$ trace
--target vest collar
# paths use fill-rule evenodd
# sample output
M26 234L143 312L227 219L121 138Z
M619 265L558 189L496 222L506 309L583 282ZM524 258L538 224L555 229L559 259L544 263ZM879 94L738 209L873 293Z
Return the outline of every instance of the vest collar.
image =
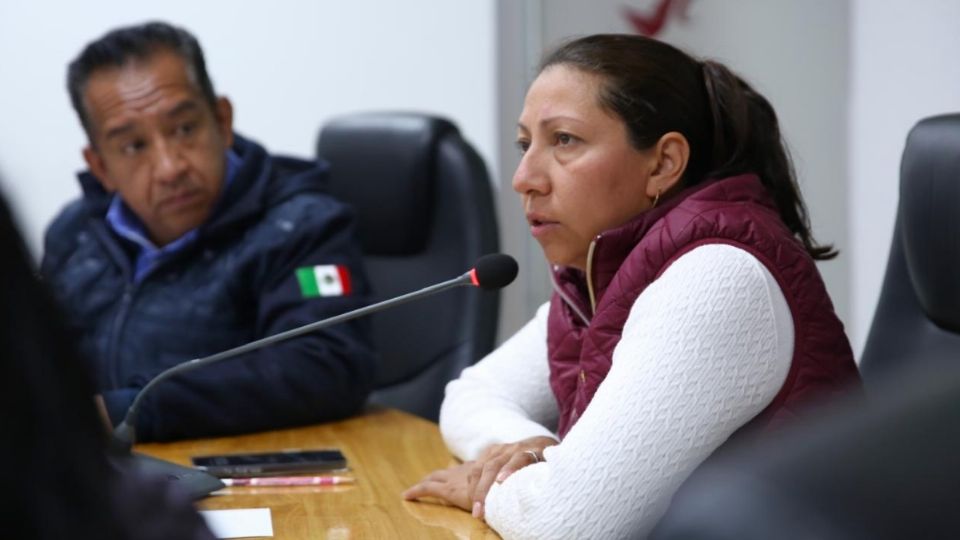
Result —
M721 179L709 179L701 183L684 189L665 200L656 207L644 211L623 225L600 233L591 243L585 272L571 267L553 266L554 288L571 308L580 313L581 318L586 314L592 318L597 303L630 253L659 220L686 201L692 199L725 200L733 202L752 202L775 209L774 203L756 174L744 174Z

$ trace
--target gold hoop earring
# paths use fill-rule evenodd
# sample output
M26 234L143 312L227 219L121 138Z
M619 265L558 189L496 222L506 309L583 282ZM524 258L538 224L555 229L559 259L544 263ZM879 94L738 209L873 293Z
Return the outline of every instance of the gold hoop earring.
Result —
M659 201L661 194L661 189L658 188L658 191L653 201L652 208L656 207Z

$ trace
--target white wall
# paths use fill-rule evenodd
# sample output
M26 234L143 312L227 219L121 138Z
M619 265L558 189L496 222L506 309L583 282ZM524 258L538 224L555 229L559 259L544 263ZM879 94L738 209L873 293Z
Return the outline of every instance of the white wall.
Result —
M853 312L850 327L855 352L861 352L873 317L890 246L898 198L900 158L908 131L920 118L947 112L960 112L960 2L953 0L914 0L910 2L887 0L853 0L851 7L851 75L849 144L850 152L849 219L851 232Z
M85 139L69 103L64 81L66 65L85 44L115 26L163 18L192 30L202 44L216 89L234 100L237 129L265 144L270 150L304 156L312 155L318 127L329 117L347 112L376 109L426 110L446 115L455 121L495 172L498 154L495 116L494 1L447 2L443 0L367 1L273 0L269 2L206 2L188 0L142 3L117 0L39 0L30 2L0 1L0 169L4 191L16 209L31 248L39 255L43 230L62 205L80 193L73 174L83 166L80 151Z
M528 86L536 74L535 69L542 53L542 2L538 0L497 0L497 22L498 97L496 114L498 119L500 187L498 199L502 249L517 258L520 268L518 278L503 295L499 335L501 340L507 338L531 318L536 308L548 297L550 289L547 266L538 243L531 237L519 197L511 187L512 176L519 162L519 152L515 144L517 123Z

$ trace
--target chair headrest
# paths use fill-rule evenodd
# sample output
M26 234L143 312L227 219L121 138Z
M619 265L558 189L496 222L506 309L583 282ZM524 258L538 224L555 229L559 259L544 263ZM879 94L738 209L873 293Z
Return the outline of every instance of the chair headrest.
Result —
M928 317L940 326L954 332L960 332L960 114L951 114L924 119L913 128L908 137L901 166L900 200L901 240L909 273L917 298Z
M330 163L330 190L333 195L352 205L359 215L359 234L366 255L408 255L420 252L426 244L432 215L434 177L436 173L437 148L444 137L458 134L457 128L450 122L440 118L410 113L371 113L340 117L329 121L321 131L317 148L318 154Z

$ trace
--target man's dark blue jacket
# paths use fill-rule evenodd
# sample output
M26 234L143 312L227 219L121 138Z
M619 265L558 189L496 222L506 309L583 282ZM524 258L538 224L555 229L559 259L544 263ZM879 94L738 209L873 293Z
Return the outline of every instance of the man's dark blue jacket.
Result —
M233 149L241 159L237 172L195 241L156 265L139 282L133 282L135 247L115 234L104 220L111 197L88 172L80 175L84 196L67 206L48 229L41 270L77 331L83 354L90 360L112 420L117 424L141 388L161 371L172 366L365 305L369 292L362 265L352 210L325 194L326 164L271 156L260 146L237 135ZM167 440L253 431L341 418L356 412L366 399L374 379L375 357L370 345L368 321L357 319L176 377L158 385L144 398L136 428L139 440ZM303 298L295 270L316 265L346 265L351 277L351 293L344 296Z

